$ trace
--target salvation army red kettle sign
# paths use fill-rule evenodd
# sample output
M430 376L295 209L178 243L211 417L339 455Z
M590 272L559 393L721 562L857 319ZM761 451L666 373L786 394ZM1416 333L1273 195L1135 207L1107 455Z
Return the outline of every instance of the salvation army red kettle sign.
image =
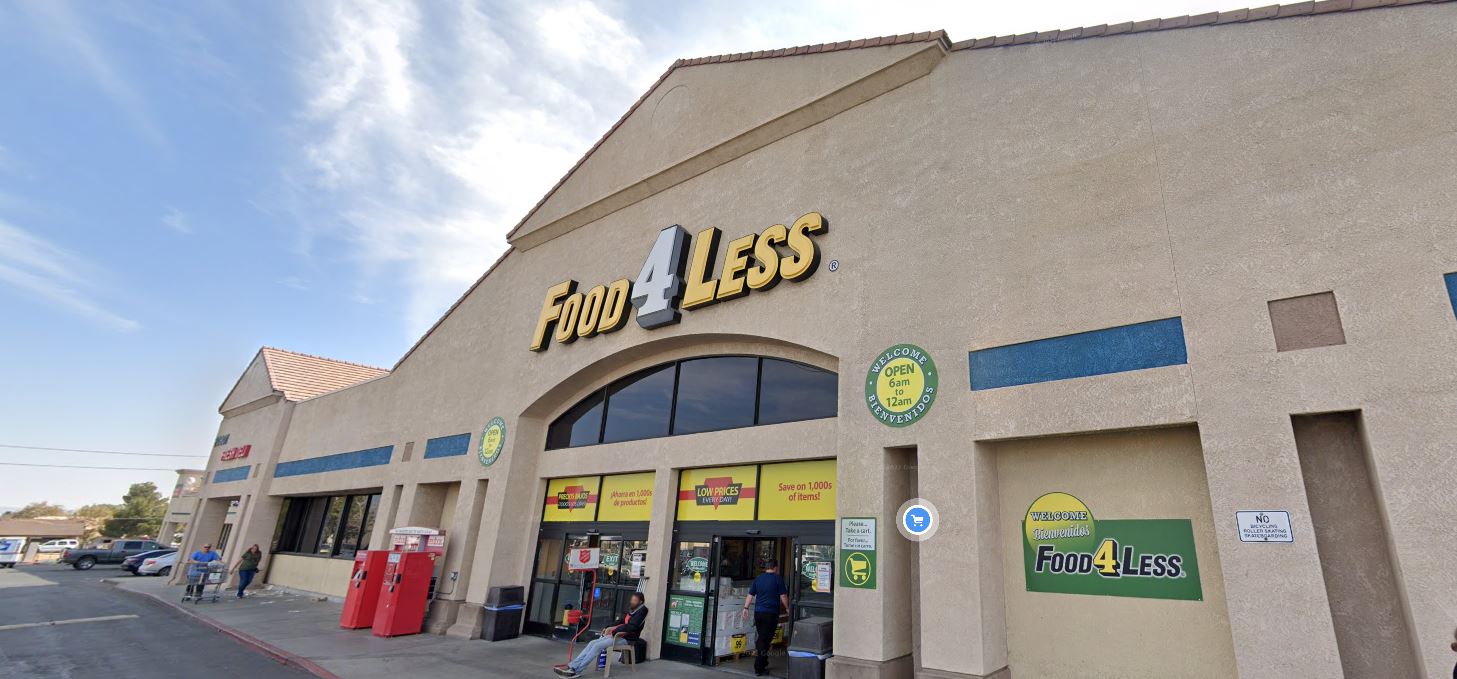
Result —
M600 562L600 550L597 548L579 548L571 550L568 566L569 570L580 571L596 570L599 566Z

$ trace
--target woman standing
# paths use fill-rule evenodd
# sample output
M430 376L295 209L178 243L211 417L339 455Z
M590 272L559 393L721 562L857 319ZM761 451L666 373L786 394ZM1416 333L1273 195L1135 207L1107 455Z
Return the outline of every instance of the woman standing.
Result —
M237 597L242 599L245 595L245 589L250 585L257 573L262 555L259 545L255 544L242 554L238 566L238 584Z

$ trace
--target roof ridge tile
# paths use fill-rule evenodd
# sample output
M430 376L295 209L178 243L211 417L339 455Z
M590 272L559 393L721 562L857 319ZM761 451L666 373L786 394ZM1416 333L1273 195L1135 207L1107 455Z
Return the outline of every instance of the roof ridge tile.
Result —
M1301 2L1180 16L1065 29L1058 31L992 36L952 43L950 49L954 51L1105 36L1257 21L1300 16L1307 16L1408 5L1445 3L1453 0L1307 0Z

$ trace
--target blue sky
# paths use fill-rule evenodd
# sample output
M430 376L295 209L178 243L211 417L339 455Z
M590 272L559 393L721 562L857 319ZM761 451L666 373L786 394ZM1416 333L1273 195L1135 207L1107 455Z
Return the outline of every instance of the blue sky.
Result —
M219 421L216 408L257 349L264 344L388 368L505 248L504 234L674 59L943 28L959 39L1196 13L1238 6L1204 1L862 3L533 1L394 3L362 2L80 2L20 0L0 4L0 365L0 444L199 455L191 459L0 449L0 462L164 468L204 464ZM78 470L0 466L0 508L42 499L67 505L116 501L132 481L152 481L169 491L176 475L163 471Z

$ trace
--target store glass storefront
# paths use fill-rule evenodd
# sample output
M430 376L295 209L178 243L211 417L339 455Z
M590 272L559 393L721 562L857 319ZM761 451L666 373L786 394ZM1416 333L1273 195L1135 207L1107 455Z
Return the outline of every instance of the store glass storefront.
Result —
M771 559L777 562L789 592L790 610L775 633L774 648L780 651L787 645L793 621L814 616L833 616L834 526L836 507L836 461L828 460L684 470L680 473L668 600L665 610L663 657L747 671L755 639L752 620L742 615L749 587ZM783 677L786 663L783 652L772 654L770 672Z
M585 625L604 627L609 620L618 619L628 610L630 594L638 589L641 580L632 565L634 558L645 559L655 473L643 473L551 479L548 483L528 602L525 630L531 634L569 636ZM570 572L565 561L572 548L599 547L601 563L593 580L591 572ZM567 626L563 615L569 608L591 613L591 619L576 626Z

